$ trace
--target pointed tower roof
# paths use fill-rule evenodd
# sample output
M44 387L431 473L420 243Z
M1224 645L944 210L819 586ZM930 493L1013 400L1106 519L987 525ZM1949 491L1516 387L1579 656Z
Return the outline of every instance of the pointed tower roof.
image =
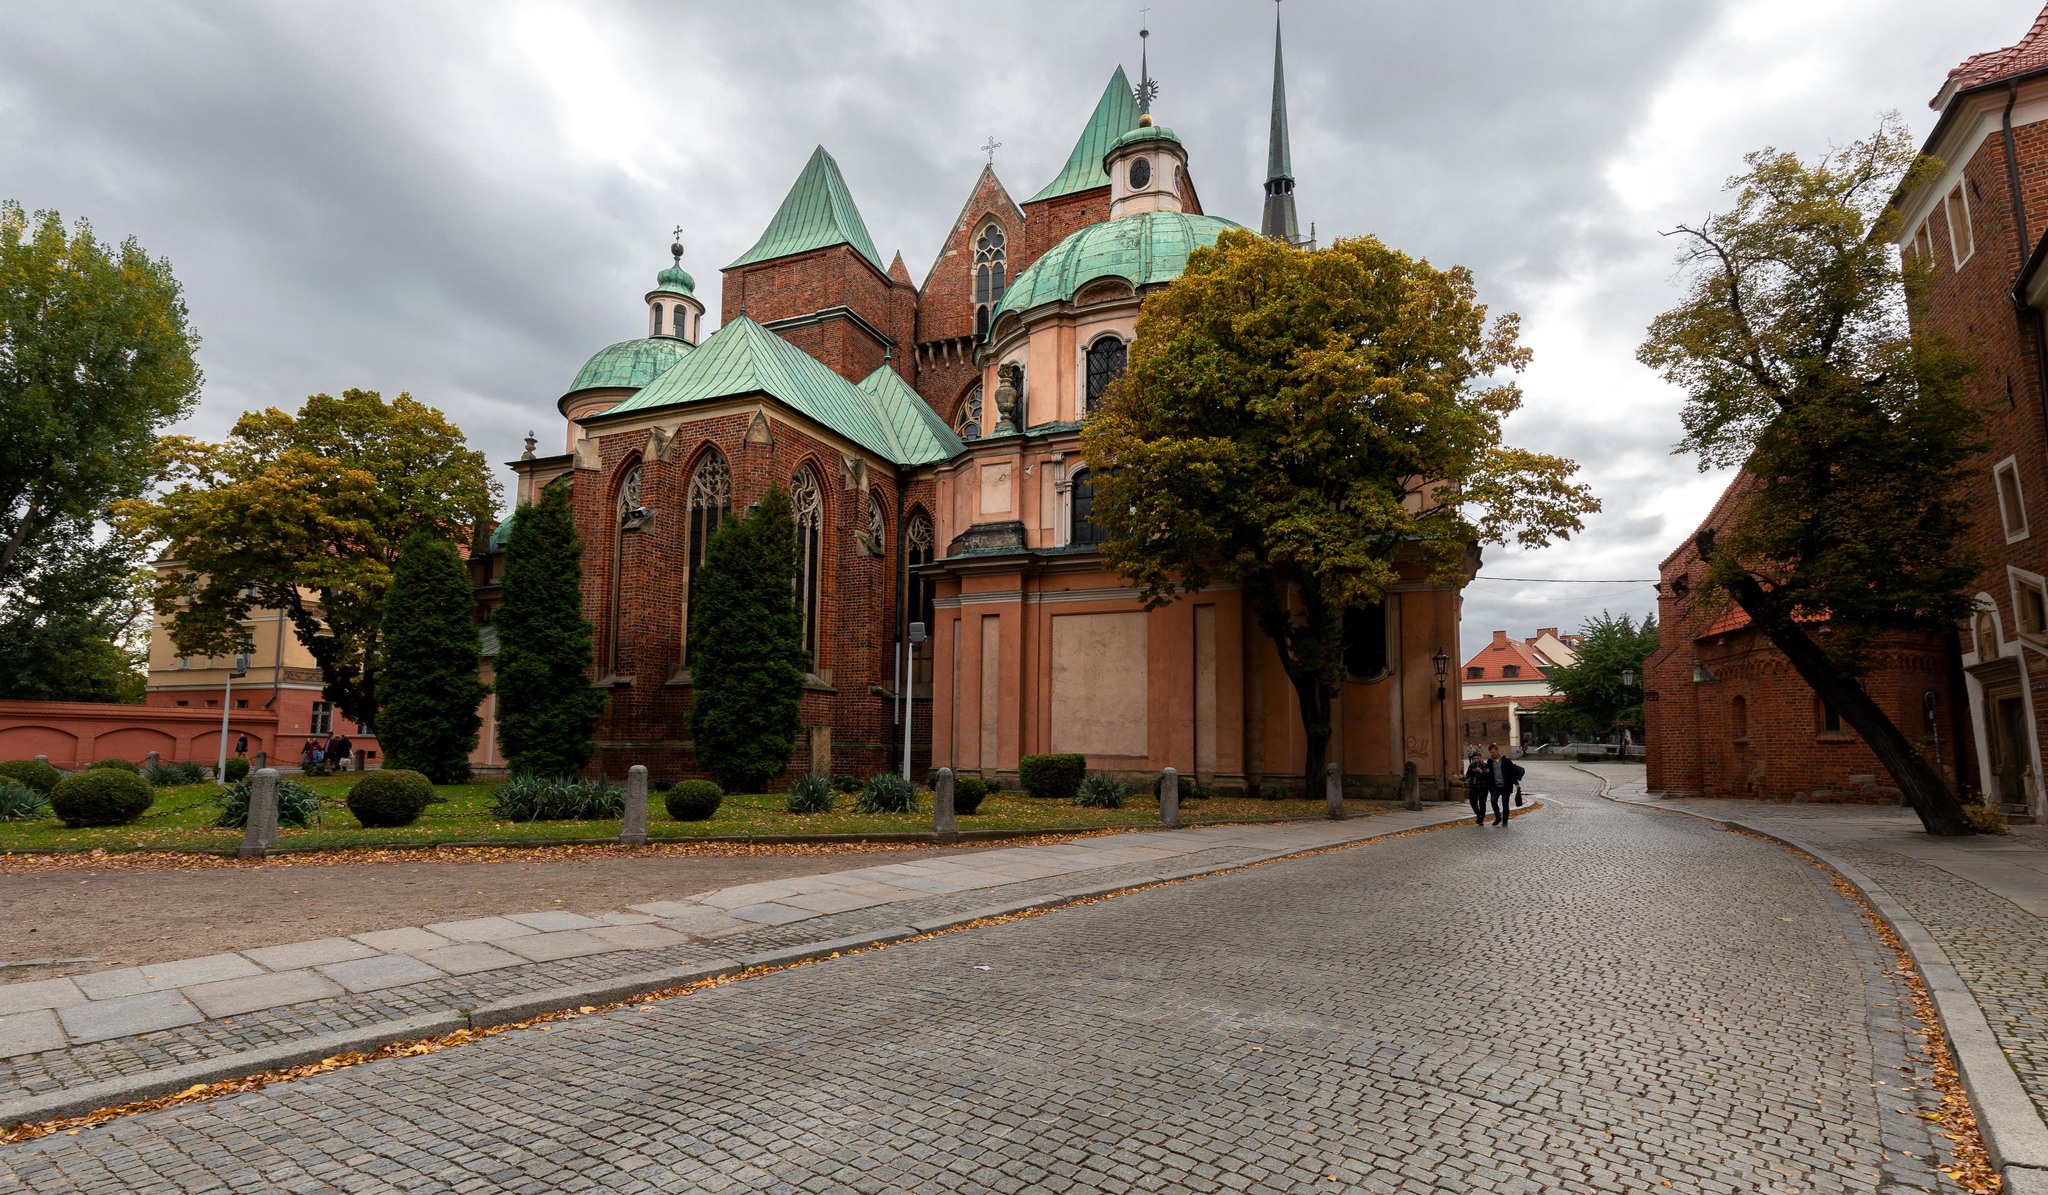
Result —
M1291 168L1291 148L1286 106L1280 20L1276 1L1275 48L1272 101L1269 132L1269 167L1261 229L1261 235L1289 245L1301 244L1294 194L1295 183Z
M915 287L915 283L908 273L907 267L904 263L900 249L894 255L887 272L892 281Z
M729 265L729 269L844 243L853 248L882 272L887 273L834 158L820 144L814 152L756 245Z
M1119 137L1139 126L1139 108L1124 70L1119 66L1114 73L1059 175L1026 202L1046 200L1110 184L1110 179L1102 165L1103 159Z

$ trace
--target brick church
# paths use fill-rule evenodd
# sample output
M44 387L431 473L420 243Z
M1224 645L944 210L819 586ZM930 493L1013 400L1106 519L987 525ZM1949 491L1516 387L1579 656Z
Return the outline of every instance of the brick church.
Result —
M811 667L802 704L806 733L789 770L869 773L901 766L907 713L916 773L937 765L1013 780L1023 754L1085 752L1091 766L1140 777L1170 764L1227 790L1300 781L1306 751L1291 686L1237 591L1216 587L1152 612L1101 561L1078 430L1124 364L1141 302L1234 222L1206 212L1185 143L1152 116L1148 74L1135 87L1119 67L1096 99L1060 172L1019 202L989 165L973 180L922 281L876 249L834 156L817 147L756 241L723 269L721 324L709 333L679 246L647 295L644 333L595 353L560 398L565 451L515 461L520 500L567 478L584 544L585 605L596 632L594 683L608 691L593 766L615 775L640 762L662 777L699 773L688 736L693 677L685 649L692 581L711 533L775 482L791 494L800 532L798 599ZM1456 647L1459 592L1415 579L1358 623L1331 753L1355 789L1389 788L1411 760L1429 786L1455 766L1456 686L1445 696L1432 658ZM1300 247L1277 23L1269 165L1262 231ZM912 623L929 628L929 639L908 651Z

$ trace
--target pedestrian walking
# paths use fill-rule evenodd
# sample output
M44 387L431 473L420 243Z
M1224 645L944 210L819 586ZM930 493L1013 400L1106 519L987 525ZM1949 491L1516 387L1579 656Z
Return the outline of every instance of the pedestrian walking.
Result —
M1468 799L1475 816L1475 824L1484 826L1488 798L1492 783L1491 770L1478 749L1474 748L1468 754L1468 762L1465 777L1468 787Z
M243 733L238 737L235 750L237 757L241 757L246 756L249 746L249 740L247 734Z
M303 744L300 763L303 770L308 769L322 761L322 752L316 740L308 738Z
M345 742L338 734L329 738L325 746L324 753L324 760L338 769L346 769L348 760L345 750Z
M1489 788L1495 827L1508 825L1511 798L1517 791L1526 771L1512 759L1502 755L1497 744L1489 744L1487 766L1489 774Z

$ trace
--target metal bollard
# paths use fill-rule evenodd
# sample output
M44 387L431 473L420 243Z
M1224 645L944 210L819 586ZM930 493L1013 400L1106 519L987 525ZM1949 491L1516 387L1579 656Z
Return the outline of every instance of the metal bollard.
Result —
M1166 829L1177 829L1182 828L1179 806L1178 777L1177 770L1169 766L1162 770L1159 801L1162 822Z
M619 840L622 845L645 846L648 839L648 794L649 788L648 769L643 765L634 765L629 768L624 805L622 829Z
M952 769L943 767L938 770L934 787L933 825L935 834L941 842L957 841L954 804L955 782Z
M1343 803L1343 782L1340 764L1331 763L1326 766L1326 799L1327 815L1330 820L1345 820L1346 814Z
M251 780L244 839L236 854L242 858L260 858L278 842L280 774L274 769L265 768L255 772Z

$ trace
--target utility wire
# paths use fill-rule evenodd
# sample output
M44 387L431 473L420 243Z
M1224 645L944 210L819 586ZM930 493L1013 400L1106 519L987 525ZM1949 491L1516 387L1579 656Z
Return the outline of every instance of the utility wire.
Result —
M1498 581L1524 583L1602 584L1658 584L1660 579L1592 579L1505 577L1497 576L1477 576L1474 581Z

